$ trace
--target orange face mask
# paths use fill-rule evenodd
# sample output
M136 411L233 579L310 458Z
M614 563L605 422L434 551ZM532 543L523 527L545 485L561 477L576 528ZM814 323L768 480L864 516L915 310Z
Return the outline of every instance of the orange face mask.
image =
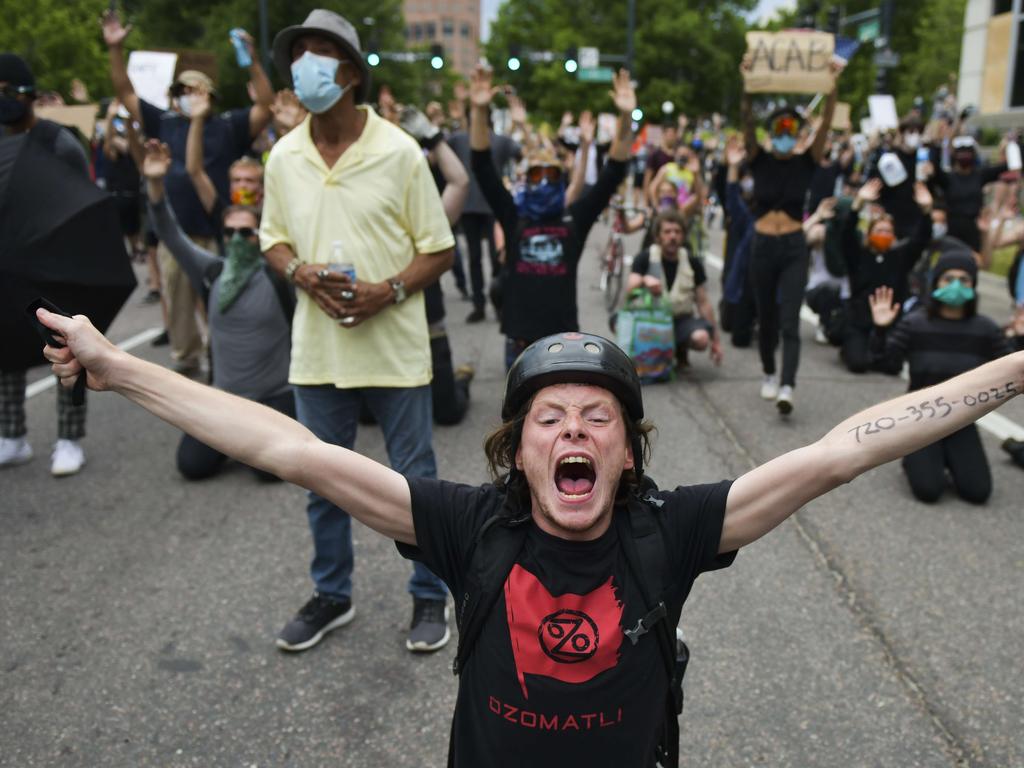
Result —
M869 244L876 250L880 252L885 252L890 249L895 239L894 234L886 232L877 232L869 235L868 240Z
M231 199L233 204L239 205L256 206L258 201L255 191L242 188L236 188L231 191Z

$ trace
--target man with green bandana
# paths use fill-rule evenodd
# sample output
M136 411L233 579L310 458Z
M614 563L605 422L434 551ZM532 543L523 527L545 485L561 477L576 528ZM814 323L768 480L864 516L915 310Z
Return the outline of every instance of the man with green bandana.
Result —
M142 172L146 179L150 210L156 232L187 276L197 295L205 297L209 324L212 361L212 383L221 389L267 405L294 417L294 399L288 380L290 353L291 288L265 267L259 246L259 211L248 206L232 205L223 211L223 225L226 259L200 248L184 234L165 195L163 180L172 159L167 145L151 139L146 146ZM201 480L216 474L228 458L224 454L186 434L182 437L177 454L177 468L186 479ZM275 479L274 475L256 470L261 479Z

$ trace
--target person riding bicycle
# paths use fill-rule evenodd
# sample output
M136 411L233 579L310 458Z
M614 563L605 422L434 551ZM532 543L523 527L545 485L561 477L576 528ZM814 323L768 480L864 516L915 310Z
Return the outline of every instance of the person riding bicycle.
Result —
M486 129L486 115L492 99L499 89L492 86L491 71L478 66L471 79L470 96L473 113L471 125L472 170L487 201L506 234L506 258L504 267L501 329L506 337L505 352L506 368L530 342L552 333L578 330L576 276L579 259L591 227L625 177L629 161L631 137L631 112L636 106L636 96L627 72L621 70L615 77L611 94L619 114L617 131L605 165L595 185L566 207L564 170L552 151L540 149L527 155L526 186L514 196L502 185L489 151L490 136Z

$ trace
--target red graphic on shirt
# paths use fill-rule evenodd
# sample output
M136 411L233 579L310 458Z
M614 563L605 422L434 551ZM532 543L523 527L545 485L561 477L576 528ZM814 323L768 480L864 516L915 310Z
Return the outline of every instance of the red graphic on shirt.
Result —
M611 575L605 583L586 595L568 593L554 597L535 576L516 563L505 582L507 616L514 661L524 698L529 699L524 674L542 675L567 683L582 683L617 665L623 636L620 625L623 607L615 595Z

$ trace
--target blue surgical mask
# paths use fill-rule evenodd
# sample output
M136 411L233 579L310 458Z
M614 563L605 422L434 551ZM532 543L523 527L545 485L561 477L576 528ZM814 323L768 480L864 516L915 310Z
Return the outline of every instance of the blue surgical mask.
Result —
M794 149L797 143L795 137L787 135L771 136L772 149L776 152L783 155L790 154Z
M340 61L332 57L319 55L306 51L299 59L292 63L291 68L295 94L302 104L312 113L320 114L328 110L339 101L351 85L340 86L335 80Z
M534 186L527 185L518 191L514 199L519 215L527 219L536 221L552 218L561 214L565 204L565 189L563 184L549 182L545 180Z
M965 285L958 279L957 279L940 288L937 289L932 292L932 297L944 304L953 307L960 307L974 299L976 294L973 288Z

